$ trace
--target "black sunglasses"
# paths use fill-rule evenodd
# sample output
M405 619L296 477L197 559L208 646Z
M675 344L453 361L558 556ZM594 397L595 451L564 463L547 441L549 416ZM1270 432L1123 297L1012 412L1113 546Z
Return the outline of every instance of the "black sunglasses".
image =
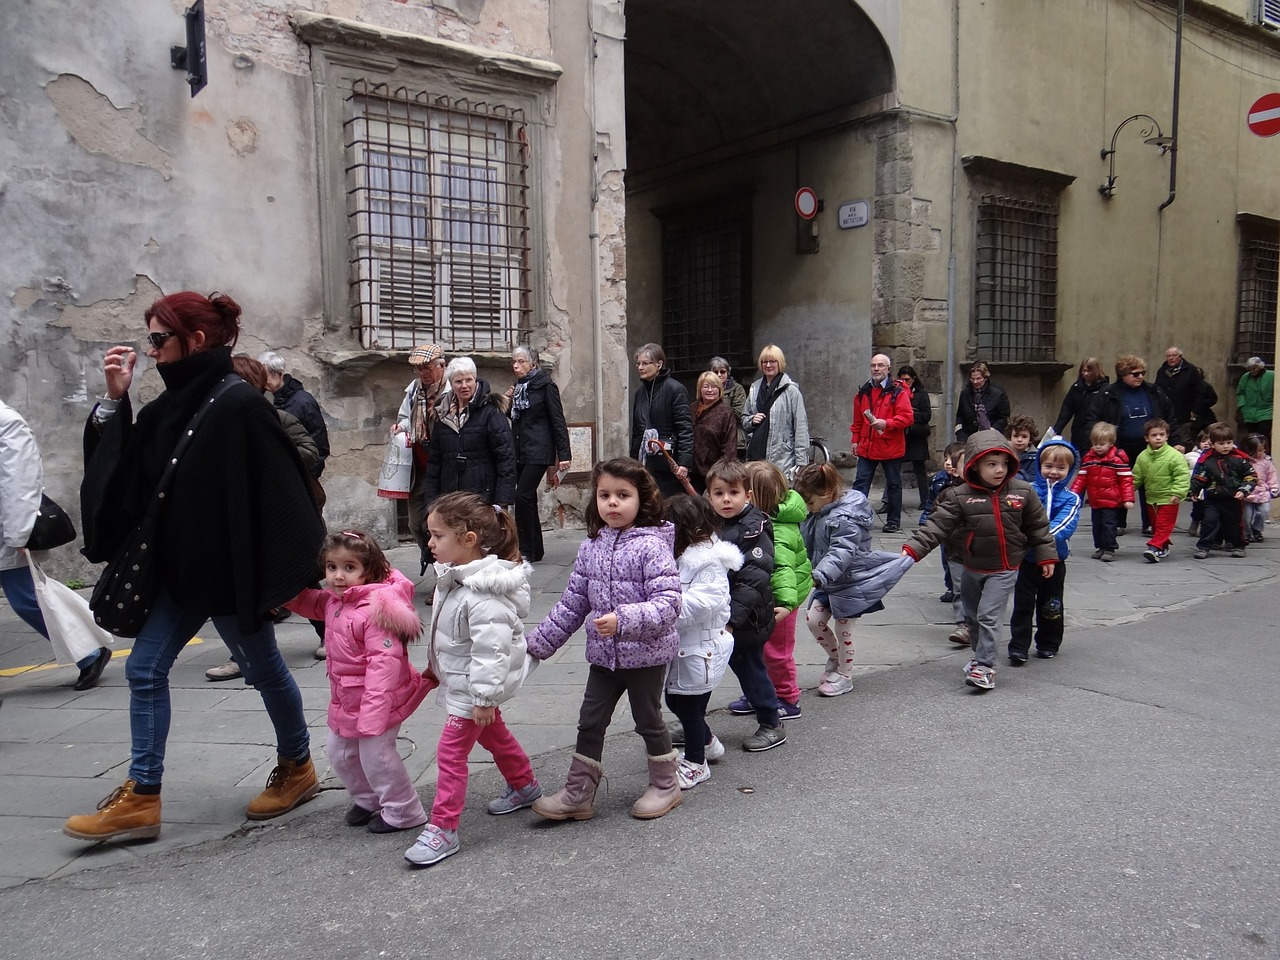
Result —
M154 332L148 334L144 339L154 349L159 350L168 339L177 335L173 332Z

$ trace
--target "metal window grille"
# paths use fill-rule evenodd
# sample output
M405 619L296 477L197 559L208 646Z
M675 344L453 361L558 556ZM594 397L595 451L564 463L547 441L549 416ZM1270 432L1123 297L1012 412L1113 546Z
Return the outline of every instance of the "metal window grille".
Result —
M985 194L978 205L975 298L975 320L978 355L990 360L1022 362L1049 361L1055 359L1057 295L1057 204Z
M678 372L700 371L712 356L724 356L734 368L749 369L755 364L751 355L750 294L750 210L720 208L689 213L664 221L662 234L663 290L663 345L671 370Z
M1276 316L1277 310L1277 282L1280 275L1280 248L1275 227L1267 229L1260 226L1241 224L1235 359L1240 363L1256 355L1272 365L1275 361Z
M441 344L448 352L507 351L530 328L531 308L528 189L528 131L523 110L360 80L353 84L344 123L350 284L355 324L365 349L402 351L426 340Z

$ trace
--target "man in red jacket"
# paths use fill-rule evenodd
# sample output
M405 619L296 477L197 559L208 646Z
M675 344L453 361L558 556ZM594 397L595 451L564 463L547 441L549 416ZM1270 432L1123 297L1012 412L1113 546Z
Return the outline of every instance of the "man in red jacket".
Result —
M857 458L857 471L853 487L867 497L877 464L883 465L888 510L883 532L890 533L900 530L901 512L901 467L906 445L906 429L914 423L909 390L890 376L891 362L888 356L878 353L870 361L871 378L858 389L853 402L853 421L851 425L852 451Z

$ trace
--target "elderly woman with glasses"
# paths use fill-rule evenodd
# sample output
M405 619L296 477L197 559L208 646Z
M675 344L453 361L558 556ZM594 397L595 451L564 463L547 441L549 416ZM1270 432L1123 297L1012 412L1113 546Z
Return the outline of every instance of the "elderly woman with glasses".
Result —
M1096 422L1106 422L1116 426L1116 446L1126 454L1131 465L1146 446L1144 426L1149 419L1160 418L1172 425L1177 424L1174 405L1164 390L1147 380L1147 364L1141 357L1125 355L1118 358L1115 364L1116 381L1099 390L1090 406L1086 427L1090 431ZM1143 530L1149 534L1150 526L1145 500L1139 490ZM1122 534L1126 528L1127 511L1122 511L1116 533ZM1181 443L1180 437L1169 436L1170 445Z
M786 361L782 350L776 344L768 344L760 352L757 363L762 376L752 384L741 421L748 437L746 460L766 460L777 466L791 483L800 468L807 465L810 438L806 407L799 386L785 373Z
M516 458L515 517L521 553L530 563L543 560L544 546L538 506L538 490L543 476L552 481L557 470L567 470L571 463L569 435L558 388L548 373L539 366L538 352L531 346L519 345L512 352L512 369L517 379L508 392Z
M693 422L687 391L681 383L673 379L665 365L665 353L659 344L649 342L638 349L634 357L640 385L636 392L633 406L630 451L649 470L664 497L686 492L680 480L686 479L693 464ZM662 444L663 450L649 450L648 437ZM674 472L669 464L675 462Z

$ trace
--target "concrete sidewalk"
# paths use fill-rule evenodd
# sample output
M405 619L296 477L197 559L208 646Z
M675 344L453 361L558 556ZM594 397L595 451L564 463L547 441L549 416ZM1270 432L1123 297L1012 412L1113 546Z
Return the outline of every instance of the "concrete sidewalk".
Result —
M6 853L0 865L0 887L64 875L87 868L132 864L162 852L302 818L327 817L338 823L347 798L325 765L322 748L329 689L324 664L313 659L316 638L310 625L295 618L278 627L279 644L299 683L313 734L313 751L327 788L317 799L269 825L245 822L244 806L262 787L274 763L273 735L257 693L240 681L206 682L203 672L229 656L215 633L207 628L182 652L171 675L174 713L166 763L163 834L153 844L92 845L65 838L60 829L67 815L88 812L125 778L129 757L128 694L121 665L129 642L123 640L99 687L79 694L70 688L76 669L54 667L48 646L0 602L0 841ZM1073 539L1074 552L1067 578L1068 632L1062 656L1045 668L1070 670L1072 627L1135 625L1147 615L1229 596L1241 587L1278 580L1280 549L1273 540L1250 547L1246 559L1191 560L1193 544L1181 522L1170 559L1156 566L1142 561L1143 538L1134 530L1122 540L1119 558L1113 565L1090 560L1091 536L1086 519ZM897 666L944 658L955 660L957 686L966 653L949 645L950 606L937 602L943 583L936 553L908 575L887 600L887 610L862 619L857 630L857 677ZM558 789L564 773L562 757L538 758L572 745L587 668L582 631L541 668L503 711L547 788ZM429 805L435 774L435 743L445 715L433 696L402 728L401 750ZM536 623L559 597L582 535L548 534L545 560L534 568L532 623ZM809 692L818 684L825 657L802 625L795 647L801 685ZM719 713L712 724L732 752L754 728L754 719ZM418 571L415 546L391 550L392 563L411 577ZM644 763L636 742L609 749L611 764ZM730 674L711 700L717 710L741 693ZM612 730L633 742L624 700ZM905 536L876 534L881 549L898 549ZM790 738L803 738L806 719L788 724ZM490 767L483 750L473 754L474 770ZM419 648L411 657L421 667L426 653ZM1013 670L1001 669L1001 678L1016 682Z

